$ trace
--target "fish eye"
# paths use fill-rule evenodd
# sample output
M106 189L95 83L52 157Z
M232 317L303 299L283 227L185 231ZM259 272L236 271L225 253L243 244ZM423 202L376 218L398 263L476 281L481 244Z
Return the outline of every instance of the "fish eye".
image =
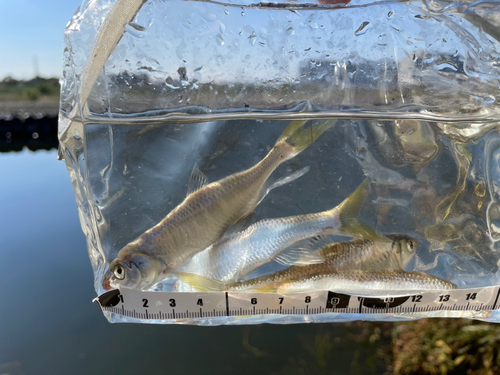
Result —
M114 276L118 279L121 280L123 280L125 277L125 272L124 268L120 265L116 265L113 271Z
M407 247L410 251L414 251L415 247L415 241L411 240L407 240Z

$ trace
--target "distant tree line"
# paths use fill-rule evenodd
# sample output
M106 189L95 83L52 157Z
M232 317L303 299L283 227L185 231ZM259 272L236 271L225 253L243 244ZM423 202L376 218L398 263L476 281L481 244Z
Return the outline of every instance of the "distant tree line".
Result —
M25 100L34 101L42 99L47 99L57 101L59 97L60 88L58 78L48 78L36 77L30 80L17 80L7 75L0 83L0 101L20 101Z

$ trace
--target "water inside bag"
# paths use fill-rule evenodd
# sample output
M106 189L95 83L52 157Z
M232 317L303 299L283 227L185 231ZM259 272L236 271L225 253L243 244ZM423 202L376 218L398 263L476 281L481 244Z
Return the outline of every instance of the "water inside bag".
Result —
M483 7L464 9L423 2L363 4L351 3L344 9L302 8L289 10L251 6L242 8L208 2L171 2L169 16L161 2L146 2L126 31L103 68L83 108L75 91L82 84L73 69L84 71L92 47L79 39L85 32L94 37L97 32L92 21L107 14L112 4L102 1L78 12L66 32L65 76L62 91L60 136L64 156L72 181L94 273L97 294L104 293L103 278L120 250L160 222L187 197L193 171L200 171L210 183L255 166L268 154L291 121L304 121L312 136L314 125L326 120L332 125L298 155L279 165L269 178L269 182L304 173L271 190L258 205L246 226L262 220L317 213L334 208L351 195L367 177L370 187L358 214L365 224L381 235L396 234L417 240L418 249L404 270L423 272L449 281L461 288L484 287L499 284L500 196L500 136L498 130L499 43L486 26L494 24L500 9ZM169 272L148 290L188 292L194 289ZM267 275L287 267L270 259L252 271L251 276ZM330 235L331 242L347 242L354 238L347 235ZM228 17L238 10L238 17Z

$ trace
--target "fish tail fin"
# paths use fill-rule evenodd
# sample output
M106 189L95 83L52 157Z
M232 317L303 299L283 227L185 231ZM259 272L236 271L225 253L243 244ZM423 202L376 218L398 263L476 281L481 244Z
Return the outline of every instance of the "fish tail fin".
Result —
M214 291L224 291L226 286L227 285L223 282L190 273L180 272L178 275L180 280L190 285L199 291L205 292Z
M341 233L349 236L360 237L376 241L382 241L386 242L390 241L388 238L379 234L367 224L361 221L358 216L361 207L368 193L369 179L367 178L359 185L353 193L342 202L338 208L340 209L339 218L341 224L340 229Z
M304 126L309 120L293 120L285 130L277 141L276 146L285 143L292 148L286 158L289 159L293 157L309 146L311 144L322 134L337 122L334 120L315 120L311 121L310 126Z

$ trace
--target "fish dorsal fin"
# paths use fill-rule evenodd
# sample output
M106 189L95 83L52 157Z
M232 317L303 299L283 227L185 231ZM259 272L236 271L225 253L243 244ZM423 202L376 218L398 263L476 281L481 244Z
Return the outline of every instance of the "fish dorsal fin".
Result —
M305 174L310 170L310 166L307 166L303 168L290 174L276 180L269 185L264 187L263 193L258 203L259 204L267 195L270 191L276 188L291 182L299 178Z
M309 241L306 242L302 241L286 249L275 257L273 260L277 263L285 266L304 265L317 264L324 263L325 259L320 252L323 247L316 246L316 243Z
M204 175L198 167L195 163L188 183L188 187L186 196L188 196L199 190L205 186L209 184L208 178Z

